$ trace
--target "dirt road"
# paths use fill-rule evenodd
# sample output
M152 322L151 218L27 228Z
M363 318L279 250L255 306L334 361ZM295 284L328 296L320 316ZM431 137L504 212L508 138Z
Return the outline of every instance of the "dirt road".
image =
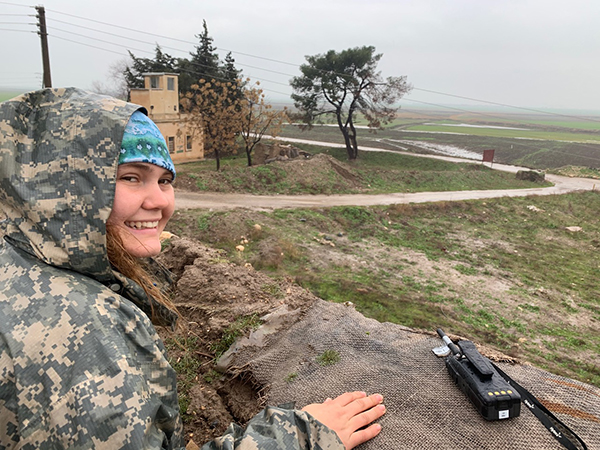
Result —
M407 203L418 203L442 201L452 201L504 197L518 197L536 195L546 195L561 194L583 190L592 190L600 188L600 181L586 178L575 178L553 175L546 175L546 179L555 184L552 187L525 189L460 191L408 193L397 193L374 195L359 194L353 195L275 195L271 196L261 195L209 193L197 193L181 191L176 191L176 209L189 209L202 208L215 210L219 209L246 208L256 210L269 210L285 208L299 208L308 207L385 205ZM479 163L472 160L438 155L422 155L406 152L395 152L411 155L464 163ZM530 170L526 168L493 163L492 169L516 173L519 170ZM306 142L318 145L335 146L335 144L284 138L290 142ZM358 147L363 151L390 151L369 147Z

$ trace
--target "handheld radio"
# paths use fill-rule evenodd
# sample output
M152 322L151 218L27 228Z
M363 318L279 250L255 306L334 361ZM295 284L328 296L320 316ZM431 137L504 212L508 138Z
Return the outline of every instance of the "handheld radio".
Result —
M434 349L434 353L439 356L446 356L445 364L450 375L457 385L468 397L481 415L487 420L491 421L511 418L520 416L521 396L494 368L489 360L480 354L473 342L463 340L459 341L456 346L440 328L436 331L448 347Z

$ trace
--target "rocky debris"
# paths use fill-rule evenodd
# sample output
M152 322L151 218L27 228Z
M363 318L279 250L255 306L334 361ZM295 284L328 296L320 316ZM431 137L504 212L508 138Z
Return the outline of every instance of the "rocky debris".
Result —
M288 144L270 143L263 143L261 142L255 147L253 161L254 164L267 164L276 161L284 161L299 158L307 159L311 157L311 154L298 148Z
M318 242L322 245L328 245L335 248L335 244L332 237L324 234L325 233L319 233L319 236L313 236L313 239Z
M535 182L541 182L545 181L545 174L541 172L535 171L520 170L516 172L516 177L519 181L520 180Z
M531 211L536 212L544 212L544 210L537 207L533 205L530 205L526 207Z

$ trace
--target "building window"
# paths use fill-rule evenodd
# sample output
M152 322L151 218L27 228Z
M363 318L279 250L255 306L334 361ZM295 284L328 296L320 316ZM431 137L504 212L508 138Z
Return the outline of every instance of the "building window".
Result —
M167 80L167 90L174 91L175 89L174 83L175 79L171 77L168 77Z
M150 87L153 89L158 89L160 86L160 78L157 76L151 76L150 79Z
M189 135L187 135L186 138L186 151L192 151L192 137Z
M168 149L170 153L174 153L174 144L175 138L172 136L171 135L168 139L167 143L168 145Z

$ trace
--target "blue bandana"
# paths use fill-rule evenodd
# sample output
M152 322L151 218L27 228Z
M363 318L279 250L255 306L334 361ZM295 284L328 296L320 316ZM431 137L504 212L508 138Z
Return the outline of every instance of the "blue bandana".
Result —
M164 138L156 125L153 121L140 111L136 111L132 115L127 124L124 132L119 159L119 164L137 162L150 163L169 170L175 179L176 172Z

